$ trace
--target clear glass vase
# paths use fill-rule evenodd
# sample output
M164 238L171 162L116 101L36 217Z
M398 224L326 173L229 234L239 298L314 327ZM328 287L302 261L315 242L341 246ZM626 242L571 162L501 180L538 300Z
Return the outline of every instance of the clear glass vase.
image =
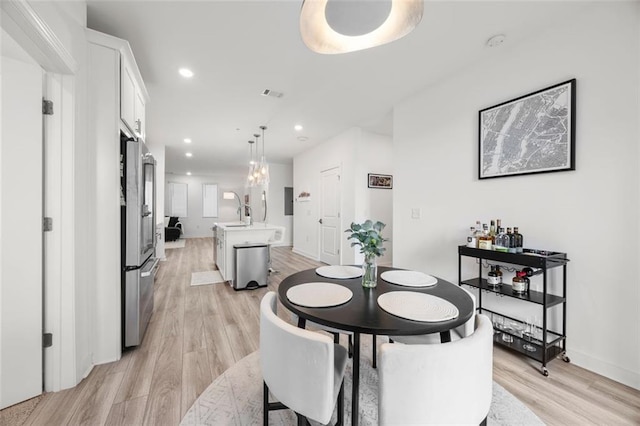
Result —
M362 286L365 288L372 288L376 287L377 283L377 269L376 256L372 254L367 254L369 255L365 255L365 259L362 265L363 270L362 281Z

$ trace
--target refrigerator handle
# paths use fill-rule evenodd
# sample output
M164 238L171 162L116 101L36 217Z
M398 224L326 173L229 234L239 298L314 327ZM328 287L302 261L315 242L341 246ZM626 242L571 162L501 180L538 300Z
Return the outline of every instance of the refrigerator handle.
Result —
M159 259L155 259L153 264L151 268L149 270L145 272L141 272L141 277L148 277L153 273L157 266L160 260Z

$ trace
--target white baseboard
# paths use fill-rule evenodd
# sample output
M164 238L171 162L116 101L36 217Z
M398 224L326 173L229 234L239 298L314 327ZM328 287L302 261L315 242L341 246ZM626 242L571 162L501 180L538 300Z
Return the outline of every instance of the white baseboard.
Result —
M303 256L316 261L320 261L319 260L316 256L306 252L293 247L292 250L292 252Z
M567 353L571 360L571 363L601 375L630 387L640 390L640 372L628 370L591 356L578 351L572 350L568 348Z

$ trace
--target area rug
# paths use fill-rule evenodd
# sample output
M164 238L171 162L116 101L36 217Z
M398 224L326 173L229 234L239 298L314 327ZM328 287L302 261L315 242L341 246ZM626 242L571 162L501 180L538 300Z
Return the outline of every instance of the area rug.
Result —
M242 359L219 376L197 399L182 419L181 426L204 425L242 425L262 425L262 379L259 352L256 351ZM494 382L492 402L487 424L495 426L528 425L545 425L532 411L506 390ZM360 425L377 426L377 392L378 378L377 371L371 367L371 343L364 344L364 335L361 351L360 394ZM278 426L295 425L297 420L291 410L278 410L269 413L269 424ZM351 362L348 362L345 377L345 425L351 425ZM334 412L333 425L336 420ZM312 422L314 426L319 424Z
M201 285L214 284L224 282L224 280L220 272L216 270L217 271L211 271L193 272L191 279L191 286L197 286Z
M165 242L165 249L171 249L184 248L185 246L185 239L177 239L179 240Z

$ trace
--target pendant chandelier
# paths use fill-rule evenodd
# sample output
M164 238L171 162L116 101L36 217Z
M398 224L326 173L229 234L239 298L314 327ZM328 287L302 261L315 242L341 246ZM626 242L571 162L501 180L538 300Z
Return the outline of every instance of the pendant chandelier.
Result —
M250 151L249 170L247 178L246 185L247 187L251 187L255 186L254 170L256 163L254 159L253 150L253 144L256 143L252 140L247 141L250 145Z
M263 143L262 144L262 154L259 158L259 147L258 138L261 136L258 134L254 134L256 147L256 154L254 160L253 149L254 141L250 140L248 141L250 145L250 152L249 171L247 177L246 185L249 187L262 186L268 186L270 181L269 166L266 160L265 153L265 145L264 132L267 128L265 125L261 126Z
M269 165L266 160L265 153L265 142L264 131L268 128L263 125L259 127L262 131L262 155L259 162L257 164L257 185L266 186L269 184L270 180Z

